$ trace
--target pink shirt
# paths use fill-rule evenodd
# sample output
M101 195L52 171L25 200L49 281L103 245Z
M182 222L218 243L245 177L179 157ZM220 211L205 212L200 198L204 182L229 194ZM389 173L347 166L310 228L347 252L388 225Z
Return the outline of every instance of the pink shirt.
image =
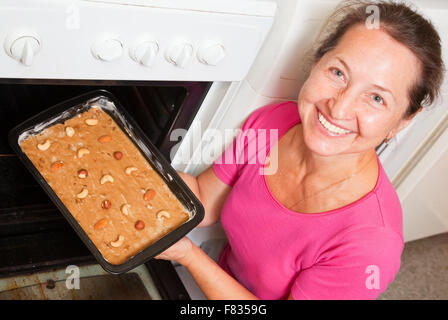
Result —
M263 106L251 113L242 126L242 131L213 164L214 171L218 178L233 187L221 211L221 222L229 242L220 254L219 265L260 299L285 299L291 294L296 299L375 299L394 278L400 267L400 259L404 244L402 233L402 216L401 205L394 189L382 167L378 157L379 175L374 189L362 198L341 208L317 214L308 214L291 211L278 202L267 187L265 176L260 173L271 146L275 142L294 125L301 122L295 101ZM278 129L278 139L270 139L269 129ZM248 140L258 142L258 148L249 148ZM266 143L259 137L264 135L257 129L266 129ZM246 149L244 161L241 152Z

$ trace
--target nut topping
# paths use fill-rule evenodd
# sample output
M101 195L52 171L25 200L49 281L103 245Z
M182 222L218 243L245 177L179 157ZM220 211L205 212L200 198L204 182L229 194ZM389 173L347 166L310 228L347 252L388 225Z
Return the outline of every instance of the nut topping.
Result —
M102 185L108 182L113 183L114 181L113 177L110 175L104 175L101 179L100 181L101 185Z
M141 230L144 229L145 225L143 221L139 220L135 223L135 227L137 230Z
M151 189L147 191L146 191L143 197L145 199L143 200L150 201L155 195L155 191Z
M108 135L103 135L105 136L102 136L97 140L101 143L107 143L111 141L112 139L112 137Z
M84 187L81 192L77 194L77 198L82 199L86 198L88 194L88 189Z
M89 150L85 148L82 148L78 150L77 154L78 158L82 158L84 155L89 154L90 154L90 151Z
M86 178L88 175L88 171L84 169L82 169L78 171L78 177L82 179Z
M121 207L121 211L124 215L128 216L130 212L130 210L129 210L131 206L129 205L131 204L123 204Z
M139 170L135 167L134 167L130 166L132 167L128 167L125 169L125 173L128 175L131 175L132 173L133 172L137 170Z
M121 235L119 235L117 240L115 241L110 242L110 245L113 247L119 247L123 244L124 240L124 237Z
M75 134L75 130L71 127L66 127L65 130L67 136L71 137Z
M116 153L115 151L113 155L116 160L121 160L123 156L122 152L118 151Z
M165 211L166 210L162 210L158 212L156 216L158 217L156 218L160 220L165 218L168 219L170 218L170 216L169 212Z
M100 230L103 229L107 226L108 222L109 221L105 218L101 219L94 225L94 229L96 230Z
M63 167L63 162L61 161L56 161L52 163L50 169L51 167L51 171L55 172L59 170Z
M49 140L46 140L44 143L40 144L37 145L38 149L42 151L43 151L47 150L50 146L51 144Z
M108 200L104 200L101 205L103 209L110 209L111 207L111 202Z
M96 119L86 119L85 122L87 125L92 126L96 125L98 124L98 120Z

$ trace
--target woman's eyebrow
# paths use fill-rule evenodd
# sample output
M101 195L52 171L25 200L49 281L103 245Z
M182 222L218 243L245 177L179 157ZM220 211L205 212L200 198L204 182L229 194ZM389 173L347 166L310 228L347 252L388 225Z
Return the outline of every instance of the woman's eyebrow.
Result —
M351 73L350 69L346 63L341 58L337 57L336 58L344 67L349 73Z

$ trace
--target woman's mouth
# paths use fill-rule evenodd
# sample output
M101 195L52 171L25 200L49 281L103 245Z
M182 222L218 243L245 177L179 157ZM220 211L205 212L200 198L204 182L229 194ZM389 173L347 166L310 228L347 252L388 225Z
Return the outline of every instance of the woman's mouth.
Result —
M318 127L324 132L328 135L333 136L343 136L352 133L353 131L342 128L335 125L331 123L321 114L317 108L316 107L317 112L315 113L317 114L316 119L319 124Z

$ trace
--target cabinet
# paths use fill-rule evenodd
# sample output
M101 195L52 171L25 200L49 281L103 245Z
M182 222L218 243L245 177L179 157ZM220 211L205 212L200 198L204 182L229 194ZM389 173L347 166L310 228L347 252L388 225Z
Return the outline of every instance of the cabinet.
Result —
M405 242L414 240L445 232L448 232L448 124L445 123L443 132L425 153L417 164L402 181L396 190L402 204L403 212L403 220L404 238Z

